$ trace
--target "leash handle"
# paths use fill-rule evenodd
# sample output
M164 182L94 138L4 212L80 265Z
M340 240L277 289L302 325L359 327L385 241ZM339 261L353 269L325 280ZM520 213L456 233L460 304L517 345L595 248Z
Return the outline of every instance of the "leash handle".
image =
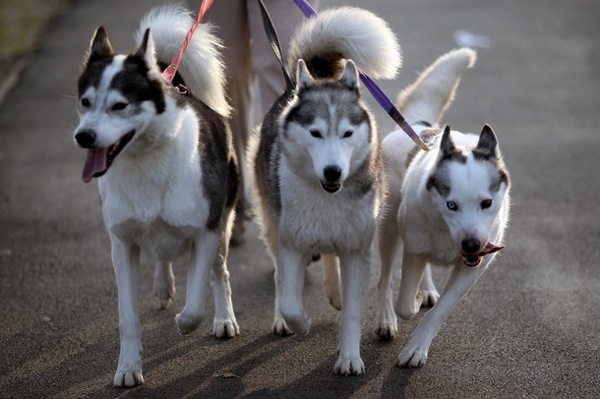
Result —
M377 101L388 114L400 127L415 143L420 149L429 150L429 146L424 142L421 139L412 128L382 89L366 74L362 72L359 72L360 79L365 85ZM314 8L309 3L307 0L294 0L296 4L308 18L315 17L317 14Z
M162 75L165 80L170 83L173 79L176 73L184 53L187 48L192 37L200 23L206 12L209 9L213 2L213 0L202 0L199 9L198 14L195 21L190 28L181 47L176 55L172 60L169 66L164 70Z
M277 59L281 66L286 85L286 89L289 95L291 96L295 87L288 73L286 68L277 34L270 16L262 0L258 0L260 6L263 22L264 28L271 47Z

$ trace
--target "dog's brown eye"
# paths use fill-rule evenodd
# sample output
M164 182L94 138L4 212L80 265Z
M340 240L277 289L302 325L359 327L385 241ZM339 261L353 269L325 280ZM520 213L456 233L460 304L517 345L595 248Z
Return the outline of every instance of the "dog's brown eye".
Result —
M112 105L111 110L116 111L122 110L126 108L128 104L124 102L118 102Z
M348 138L352 136L353 135L353 131L351 130L349 130L345 132L343 136L343 138Z
M490 199L486 199L481 202L481 207L482 209L486 209L492 206L492 200Z
M311 129L310 132L311 136L315 138L322 138L322 136L320 132L319 131L315 129Z
M81 105L86 108L90 106L91 104L90 100L87 98L82 98L80 101Z

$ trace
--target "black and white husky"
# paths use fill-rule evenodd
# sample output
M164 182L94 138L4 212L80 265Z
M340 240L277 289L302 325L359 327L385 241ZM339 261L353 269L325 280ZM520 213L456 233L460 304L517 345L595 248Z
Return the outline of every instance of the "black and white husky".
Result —
M400 109L432 149L428 151L419 150L400 130L390 133L382 142L390 193L388 198L389 212L382 218L379 239L382 268L379 284L378 334L383 337L393 337L397 332L396 314L405 319L411 319L425 302L435 306L424 315L409 341L399 355L399 364L403 366L421 366L426 362L429 346L452 309L490 265L500 247L509 216L509 175L501 157L496 135L487 124L479 134L464 134L446 127L440 130L437 126L446 109L451 103L463 72L475 62L475 53L469 49L458 49L443 56L421 74L417 81L402 92L399 99ZM439 299L427 268L429 263L455 267ZM403 242L402 270L400 290L394 312L393 295L390 278L393 259L400 241ZM419 285L426 270L424 283L420 292Z
M181 334L190 333L198 327L204 316L207 290L211 282L215 301L213 332L217 337L232 337L239 333L232 305L229 276L226 265L227 246L237 197L239 172L227 119L229 109L224 92L225 76L219 53L221 46L208 24L201 25L191 41L180 66L179 73L188 90L187 96L182 94L163 79L159 65L167 65L178 50L194 19L181 7L165 7L154 10L142 20L137 36L139 46L134 53L127 55L115 54L105 30L101 26L95 33L78 82L78 110L80 121L73 135L77 144L88 151L82 177L85 183L98 178L103 217L111 240L112 256L118 290L119 320L121 346L117 370L114 379L114 386L132 386L143 382L141 330L136 304L139 275L140 252L143 251L155 261L155 292L163 309L172 301L175 291L171 262L176 257L184 256L189 265L185 308L176 317L176 323Z
M360 345L363 298L368 286L371 258L371 245L384 192L384 182L380 144L374 119L360 100L358 69L377 77L392 78L400 65L400 51L394 35L383 20L362 9L345 7L326 11L302 25L293 37L290 47L289 68L295 72L296 86L292 98L284 94L266 115L259 135L252 144L250 157L257 197L257 212L265 240L276 264L276 290L274 332L280 335L293 333L308 334L310 321L302 302L305 268L314 254L324 254L327 291L333 305L342 308L339 349L334 371L343 375L364 373L364 365L360 355ZM339 296L339 280L338 259L341 272L341 300Z

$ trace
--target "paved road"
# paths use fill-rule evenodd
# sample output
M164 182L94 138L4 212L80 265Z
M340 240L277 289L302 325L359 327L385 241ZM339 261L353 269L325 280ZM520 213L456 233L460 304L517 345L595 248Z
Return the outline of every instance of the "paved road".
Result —
M440 54L454 47L453 33L461 28L491 38L492 48L479 50L478 64L466 74L446 121L459 130L476 131L489 122L498 134L513 181L513 211L507 246L495 265L455 310L431 347L428 365L415 371L393 366L416 321L400 323L400 336L393 342L378 342L373 331L374 306L372 296L365 310L362 355L368 371L363 376L344 378L333 375L339 314L327 305L321 281L323 271L318 264L309 268L305 293L307 309L314 323L308 337L275 338L270 333L274 292L270 262L253 226L245 246L232 250L230 258L234 304L242 332L239 337L224 342L211 337L208 320L193 336L180 337L172 319L183 305L185 270L176 269L178 297L171 310L157 311L152 295L150 265L143 270L140 311L144 330L144 386L129 391L112 388L112 378L118 355L116 292L96 186L81 184L80 174L85 155L72 144L71 133L76 123L73 94L75 78L85 48L96 25L106 25L118 50L133 48L132 30L140 16L157 1L73 1L51 24L17 86L10 92L0 111L0 386L0 397L123 397L158 398L202 397L291 398L396 397L491 398L514 397L555 398L591 398L600 396L600 312L598 307L600 282L600 133L597 129L600 79L600 3L594 0L432 1L384 0L360 3L386 18L401 38L405 57L404 70L398 79L383 86L392 97ZM382 131L393 125L380 113ZM436 277L442 283L447 272L437 270ZM378 272L373 270L370 294ZM322 6L340 2L322 0Z

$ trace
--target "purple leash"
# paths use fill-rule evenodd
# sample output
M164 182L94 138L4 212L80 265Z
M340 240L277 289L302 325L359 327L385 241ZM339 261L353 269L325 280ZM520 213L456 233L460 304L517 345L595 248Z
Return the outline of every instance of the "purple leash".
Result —
M400 127L415 143L420 149L429 150L429 146L421 140L419 136L415 132L389 98L377 84L367 75L362 72L359 72L360 79L377 101L388 114ZM308 18L315 17L317 14L314 8L309 4L307 0L294 0L296 4Z

